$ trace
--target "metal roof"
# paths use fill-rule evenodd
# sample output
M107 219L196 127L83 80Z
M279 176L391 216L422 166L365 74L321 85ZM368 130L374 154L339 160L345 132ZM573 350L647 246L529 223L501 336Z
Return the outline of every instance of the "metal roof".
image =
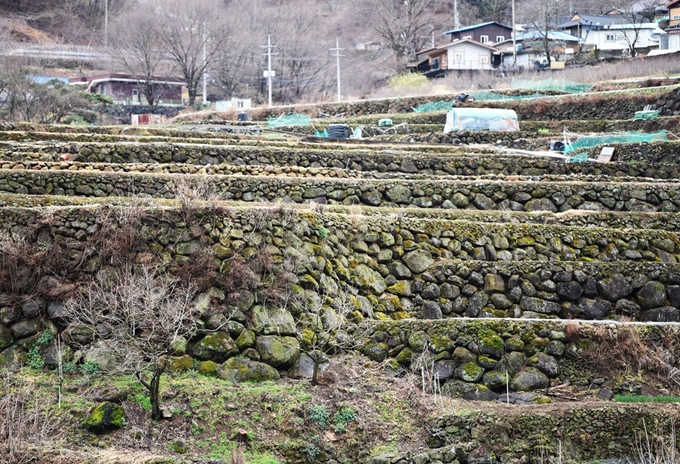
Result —
M456 29L444 32L443 35L449 34L453 34L461 32L463 32L475 29L494 24L496 24L502 27L508 28L508 29L512 30L512 27L498 22L492 21L493 22L488 22L474 25Z

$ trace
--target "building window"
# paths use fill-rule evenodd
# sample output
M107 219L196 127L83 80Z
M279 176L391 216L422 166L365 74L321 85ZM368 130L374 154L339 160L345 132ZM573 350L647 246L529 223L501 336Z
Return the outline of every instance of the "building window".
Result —
M459 62L463 62L464 60L464 53L462 52L455 52L454 55L454 61Z
M463 40L471 40L472 38L472 36L465 36L464 35Z
M483 55L481 56L480 57L480 63L483 64L488 64L489 62L489 56Z
M433 58L433 62L432 66L433 70L438 70L440 66L440 62L439 58L435 58L434 60Z
M502 36L496 36L496 40L497 44L499 42L503 42L505 39L505 37L501 35Z
M673 18L673 20L680 20L680 15L674 15Z
M606 34L605 39L606 42L614 42L616 41L615 34Z
M489 41L489 36L487 35L484 35L480 36L480 42L484 44L488 43Z

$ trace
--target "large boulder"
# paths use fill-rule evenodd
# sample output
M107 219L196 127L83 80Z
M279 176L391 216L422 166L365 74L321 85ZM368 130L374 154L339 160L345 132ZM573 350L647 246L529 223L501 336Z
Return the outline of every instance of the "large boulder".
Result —
M546 375L550 378L554 378L558 376L560 371L559 366L557 360L553 357L544 353L540 352L534 356L529 359L529 364L532 366L537 368Z
M371 289L374 293L379 294L386 290L387 286L382 276L376 271L363 264L359 264L355 270L355 276L356 282L361 288Z
M200 360L212 360L217 362L221 362L240 353L236 344L228 334L224 332L216 332L207 335L202 339L191 347L190 352L192 356Z
M86 421L86 428L91 432L96 433L100 433L112 430L118 429L124 426L126 421L125 414L123 407L118 404L111 402L102 402L91 411Z
M259 334L270 335L295 335L295 321L292 315L285 308L265 307L257 305L252 308L251 317L251 329Z
M441 393L448 396L470 400L485 401L496 401L499 395L483 385L479 384L469 383L457 380L449 380L441 387Z
M289 377L301 379L310 379L313 377L314 367L314 360L306 353L302 353L289 370L288 373ZM318 369L320 373L327 368L329 364L328 359L321 357Z
M418 274L423 272L429 268L434 262L434 260L429 252L424 250L415 250L405 254L402 258L403 261L410 270L414 273Z
M542 372L536 368L532 367L526 367L515 376L511 381L510 386L515 391L530 391L549 387L550 383L549 378Z
M480 381L484 373L484 369L478 365L474 362L467 362L466 364L460 365L454 370L454 374L457 378L466 382L474 383Z
M597 289L602 297L611 302L615 302L620 299L625 297L633 291L632 287L624 276L620 274L617 274L611 277L603 279L597 282Z
M560 311L561 307L558 303L534 297L525 296L521 298L520 306L523 311L529 311L544 314L556 314Z
M582 313L584 319L595 320L603 319L608 314L612 307L612 303L605 300L598 300L586 298L582 298L578 304L578 307Z
M300 346L298 340L292 337L276 336L261 336L256 339L256 348L260 356L262 361L272 366L279 368L286 368L291 366L298 358L300 354Z
M233 357L223 363L218 372L218 376L223 379L233 382L258 382L272 380L276 380L280 378L278 371L270 365L244 358Z
M641 317L641 321L662 322L680 322L680 309L675 307L669 306L664 306L666 307L657 308L649 310L642 312Z
M666 290L664 284L658 281L649 281L643 285L643 286L637 293L636 297L637 301L642 308L643 309L650 309L664 306L666 299Z

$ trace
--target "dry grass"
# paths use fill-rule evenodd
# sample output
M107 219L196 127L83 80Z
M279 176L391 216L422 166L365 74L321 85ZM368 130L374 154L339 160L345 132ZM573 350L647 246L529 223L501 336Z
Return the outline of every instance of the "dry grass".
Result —
M569 325L568 332L578 344L578 340L583 334L586 339L595 342L580 353L579 360L592 366L600 373L614 375L621 372L631 372L636 375L648 374L663 380L668 380L673 374L673 366L678 358L679 347L677 337L667 335L660 345L646 335L638 328L630 326L608 326L602 325L588 326L582 325L577 329ZM587 336L583 331L588 331Z

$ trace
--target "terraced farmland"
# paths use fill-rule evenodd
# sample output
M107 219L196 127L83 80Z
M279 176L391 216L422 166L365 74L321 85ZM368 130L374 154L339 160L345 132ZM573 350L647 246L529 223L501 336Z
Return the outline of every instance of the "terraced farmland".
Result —
M5 126L0 133L0 200L3 231L0 306L0 363L15 367L36 354L55 367L54 348L37 342L45 331L59 335L69 349L67 363L94 361L113 370L117 360L81 347L92 337L66 319L63 307L78 286L112 270L151 265L198 286L201 309L196 333L173 348L168 366L175 375L216 375L214 382L268 379L308 386L308 379L315 349L332 357L344 351L358 356L384 385L414 379L415 390L423 388L436 407L421 413L404 390L392 399L395 412L403 408L409 420L385 413L371 425L323 434L311 422L303 399L295 420L281 424L259 448L284 462L467 463L486 461L527 462L543 453L577 461L628 457L638 452L636 437L652 422L663 435L680 412L674 405L643 407L609 401L615 393L677 394L678 324L680 320L680 190L677 140L617 145L613 163L595 163L599 149L589 150L590 163L567 163L559 155L535 157L517 149L545 149L549 140L559 137L562 125L589 132L636 128L625 104L608 120L586 121L591 109L583 102L583 121L570 109L570 121L524 122L524 132L513 135L457 134L460 145L431 143L438 119L410 126L411 133L355 143L319 142L308 138L252 129L246 134L204 131L181 126L137 131L108 128L77 129L45 126ZM239 425L225 420L212 432L201 425L205 417L175 394L166 394L174 409L174 430L193 430L189 456L208 456L215 434L225 432L225 447ZM314 388L336 393L350 404L367 394L366 416L381 407L380 388L358 377L350 384L328 383ZM316 341L337 317L345 322L332 341L320 347ZM675 115L638 127L650 132L679 126ZM184 459L177 449L163 445L170 459ZM239 413L239 406L225 406L224 417ZM257 436L258 421L241 423ZM364 125L384 116L362 116ZM403 432L397 423L416 425Z

